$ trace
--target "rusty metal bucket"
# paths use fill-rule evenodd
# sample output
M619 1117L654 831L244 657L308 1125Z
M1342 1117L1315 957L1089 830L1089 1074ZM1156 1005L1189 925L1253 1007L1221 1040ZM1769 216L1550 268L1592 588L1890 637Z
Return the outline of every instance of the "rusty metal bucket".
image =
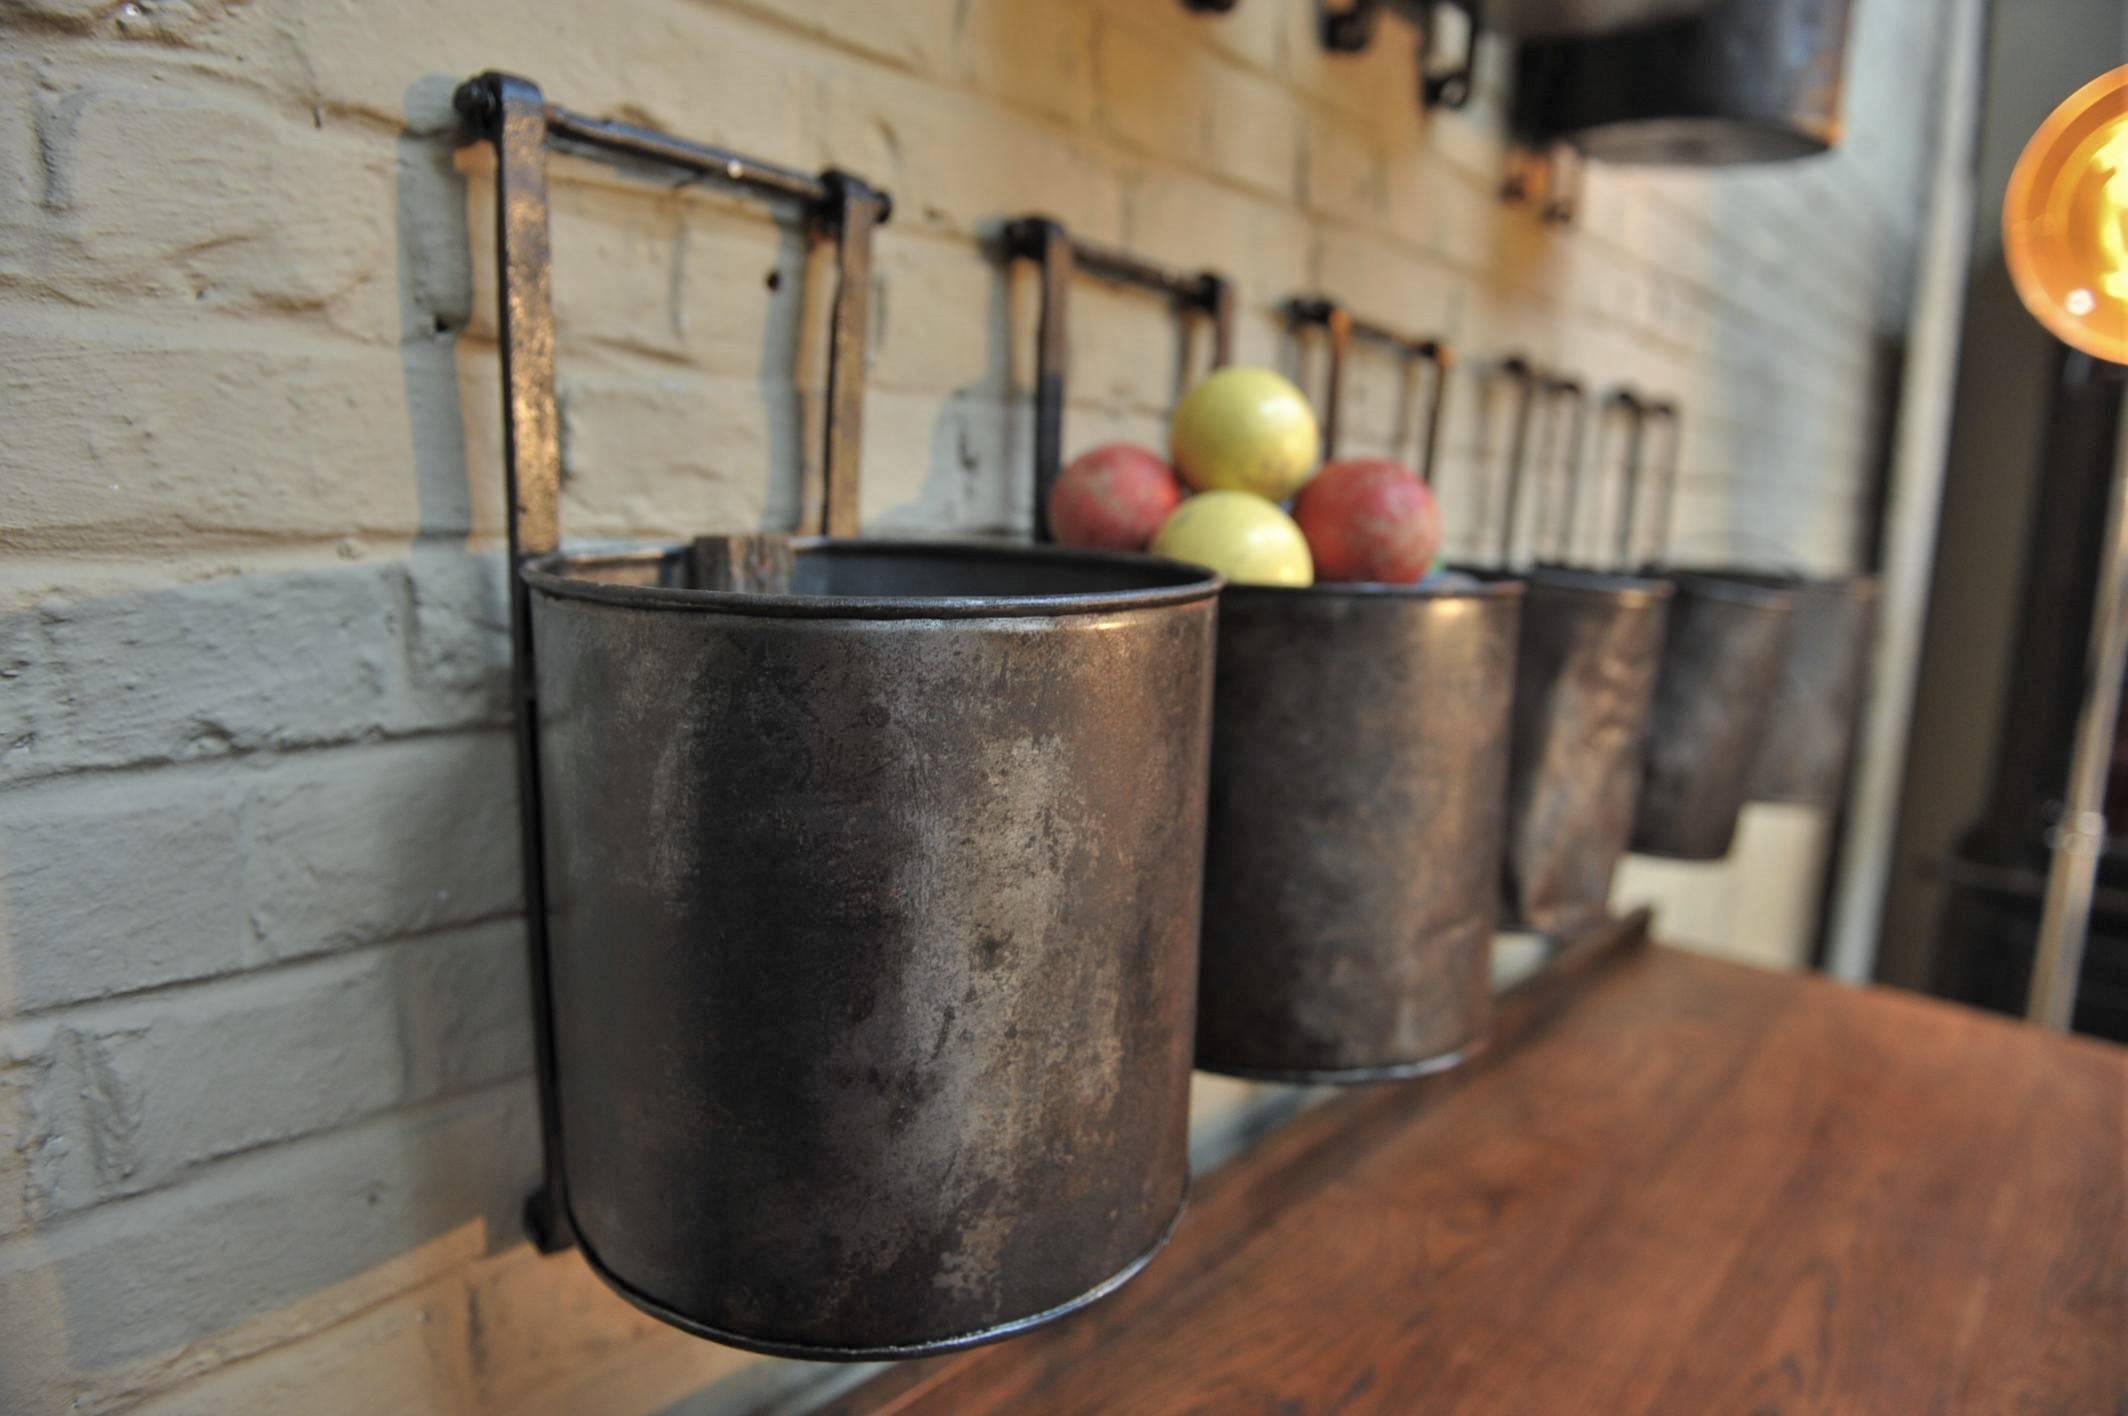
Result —
M1799 804L1824 809L1835 809L1842 800L1862 711L1874 638L1880 584L1872 575L1794 581L1795 606L1792 638L1761 750L1754 763L1748 790L1750 800Z
M1797 594L1773 576L1729 569L1665 569L1658 571L1674 588L1665 650L1650 725L1646 762L1632 843L1635 852L1688 860L1716 860L1728 855L1758 755L1768 735L1790 645ZM1667 421L1672 431L1658 515L1658 563L1667 545L1677 479L1678 415L1672 403L1644 404L1644 421ZM1640 421L1635 421L1622 535L1631 538L1642 439Z
M1631 846L1635 852L1688 860L1716 860L1728 855L1749 787L1754 761L1766 737L1788 650L1795 600L1794 592L1722 572L1665 571L1674 590Z
M1158 560L1026 549L803 541L794 556L791 595L695 590L685 547L617 557L546 556L527 565L536 656L554 1046L567 1201L586 1259L627 1298L665 1320L726 1343L814 1359L907 1356L1001 1337L1090 1301L1127 1279L1163 1244L1183 1202L1217 580Z
M490 72L460 88L461 112L494 145L518 789L545 1183L526 1205L530 1235L548 1253L578 1243L592 1269L633 1304L689 1332L741 1347L815 1359L907 1358L1009 1335L1096 1299L1133 1275L1163 1243L1183 1203L1218 578L1146 557L738 535L617 554L564 553L545 176L550 141L607 151L800 207L816 237L835 241L839 274L830 322L823 475L803 524L854 532L872 235L888 199L848 173L810 176L674 137L569 112L524 80Z
M1261 1079L1343 1083L1416 1076L1451 1066L1483 1042L1490 1020L1489 964L1502 833L1508 722L1521 587L1457 577L1420 585L1322 584L1303 589L1232 585L1222 591L1197 1049L1201 1069ZM1335 456L1344 363L1358 339L1381 347L1406 367L1433 365L1431 391L1412 432L1422 476L1430 473L1450 356L1444 344L1357 319L1324 297L1300 297L1286 306L1297 332L1319 327L1327 344L1326 455Z
M1220 611L1196 1065L1210 1071L1285 1082L1358 1082L1420 1075L1451 1066L1483 1041L1490 1016L1489 955L1494 927L1521 585L1512 581L1448 586L1321 585L1303 590L1229 585Z
M1510 926L1565 936L1606 916L1613 875L1632 835L1646 737L1672 592L1667 582L1553 563L1529 571L1516 673L1503 873L1505 922ZM1560 563L1572 557L1588 460L1581 445L1581 404L1577 389L1567 436L1567 480L1551 551ZM1527 438L1519 428L1511 442L1507 504L1516 505ZM1534 398L1526 376L1517 422L1526 421ZM1514 541L1514 523L1503 526L1502 559ZM1615 398L1604 406L1605 425L1622 406Z

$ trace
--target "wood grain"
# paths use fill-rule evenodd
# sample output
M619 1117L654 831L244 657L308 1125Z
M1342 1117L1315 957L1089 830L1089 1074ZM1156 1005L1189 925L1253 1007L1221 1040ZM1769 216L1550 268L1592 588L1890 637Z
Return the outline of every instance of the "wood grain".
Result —
M2128 1412L2128 1052L1903 995L1860 990L1650 948L1600 973L1571 1009L1454 1084L1382 1086L1315 1109L1206 1182L1169 1251L1118 1296L1054 1327L1008 1344L894 1370L836 1402L834 1413L1089 1413ZM1536 1028L1547 1010L1528 1005L1514 1026Z

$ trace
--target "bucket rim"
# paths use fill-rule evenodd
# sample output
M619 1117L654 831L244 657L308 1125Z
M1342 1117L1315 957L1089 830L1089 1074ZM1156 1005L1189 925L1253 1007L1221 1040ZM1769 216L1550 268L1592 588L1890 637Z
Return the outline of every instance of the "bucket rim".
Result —
M1045 594L928 596L775 594L594 581L568 572L577 568L655 563L687 552L685 542L549 552L526 561L519 572L529 587L548 596L647 610L721 613L760 618L847 620L977 619L1087 616L1213 602L1226 582L1209 570L1166 558L1121 552L1091 551L998 540L790 537L795 555L904 555L951 560L1043 561L1137 573L1146 583L1130 589Z
M1680 592L1689 591L1700 598L1716 600L1744 607L1780 612L1791 610L1799 594L1805 587L1804 582L1772 573L1736 567L1662 567L1650 572L1667 580Z
M1674 597L1675 587L1668 579L1618 571L1601 570L1558 564L1539 564L1526 571L1497 571L1489 573L1515 577L1531 587L1551 593L1569 594L1579 598L1600 599L1622 606L1662 605Z
M1484 573L1460 566L1447 567L1472 578L1469 582L1446 584L1319 581L1307 586L1286 586L1226 581L1221 594L1223 600L1257 600L1294 603L1340 599L1371 601L1511 601L1521 599L1525 589L1517 578L1503 581L1485 578Z
M1735 582L1754 587L1789 593L1801 597L1837 597L1860 603L1874 602L1881 596L1881 578L1877 573L1861 571L1822 575L1741 567L1715 567L1682 566L1663 574L1711 578Z

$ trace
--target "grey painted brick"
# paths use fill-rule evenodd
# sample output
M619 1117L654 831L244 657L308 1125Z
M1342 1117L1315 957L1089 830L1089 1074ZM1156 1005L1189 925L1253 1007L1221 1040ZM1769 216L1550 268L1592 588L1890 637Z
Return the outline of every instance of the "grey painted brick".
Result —
M108 1205L33 1234L0 1241L0 1330L8 1334L8 1361L0 1366L0 1410L107 1409L133 1393L175 1383L221 1363L312 1333L479 1256L490 1240L515 1240L520 1206L538 1171L536 1108L528 1083L511 1083L304 1142L226 1161L209 1178Z
M29 682L23 709L8 709L9 742L29 744L0 753L0 781L77 768L191 760L240 752L301 747L502 720L507 704L507 614L499 559L424 545L410 561L235 578L72 603L56 598L0 621L0 674L12 663Z
M22 1059L0 1075L0 1107L13 1111L12 1153L23 1175L21 1215L13 1224L0 1208L0 1232L171 1183L203 1161L330 1129L375 1112L492 1082L525 1071L530 1063L528 995L523 980L523 931L508 921L278 971L71 1012L0 1034L0 1053Z
M125 776L0 793L0 1014L237 969L248 958L242 892L244 837L240 785L218 775L209 780Z
M285 958L488 918L521 909L513 743L506 731L388 743L288 760L259 782L252 797L251 849L245 862L243 895L249 924L262 956Z

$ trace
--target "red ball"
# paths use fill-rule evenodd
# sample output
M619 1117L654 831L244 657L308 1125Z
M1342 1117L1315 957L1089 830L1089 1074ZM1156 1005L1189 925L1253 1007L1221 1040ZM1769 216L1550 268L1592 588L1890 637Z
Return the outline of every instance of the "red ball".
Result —
M1141 552L1184 497L1184 488L1170 464L1144 446L1115 442L1088 451L1069 464L1052 488L1048 503L1049 531L1056 542L1067 546Z
M1293 511L1314 556L1317 580L1404 584L1418 581L1426 574L1438 550L1442 528L1438 505L1430 489L1409 470L1387 459L1355 458L1329 462L1301 490Z

